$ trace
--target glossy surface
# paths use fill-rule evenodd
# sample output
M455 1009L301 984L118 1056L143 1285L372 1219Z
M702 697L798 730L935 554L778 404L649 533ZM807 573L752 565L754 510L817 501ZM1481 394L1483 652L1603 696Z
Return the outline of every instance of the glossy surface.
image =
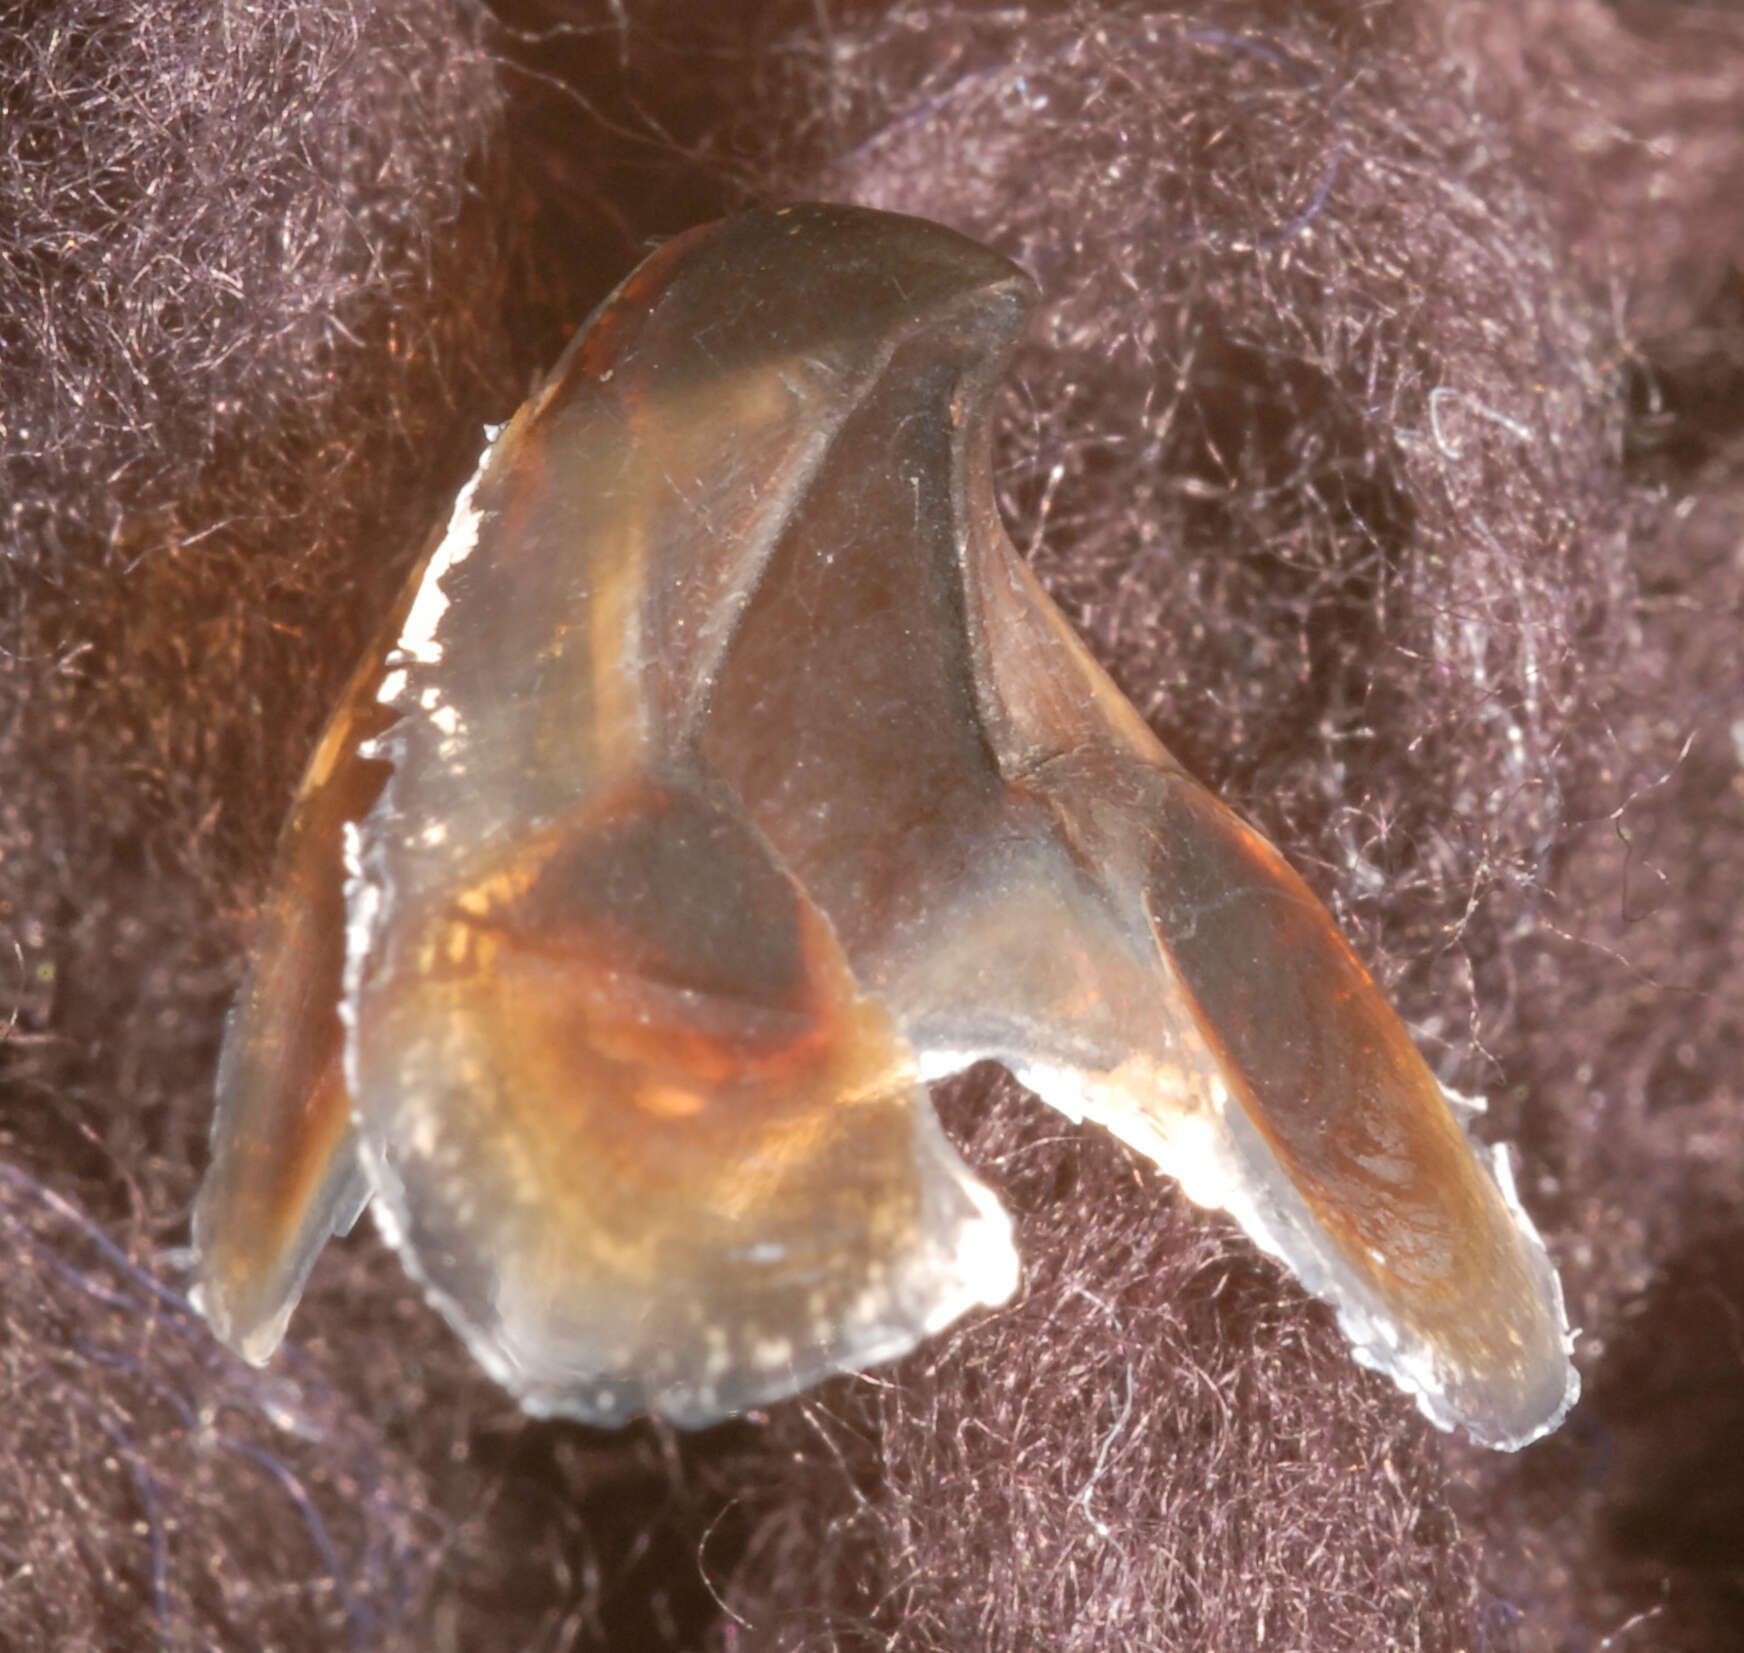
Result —
M1033 296L1021 271L940 227L851 208L802 207L748 215L671 242L618 291L491 450L336 716L288 827L262 953L225 1048L211 1171L196 1216L205 1306L220 1334L255 1359L271 1351L318 1245L372 1194L385 1231L478 1356L529 1408L609 1423L646 1409L695 1425L898 1354L974 1305L1002 1302L1017 1280L1007 1219L938 1131L924 1081L994 1056L1063 1112L1100 1121L1243 1226L1336 1308L1359 1359L1391 1374L1437 1423L1514 1446L1553 1426L1575 1393L1556 1278L1506 1179L1474 1154L1420 1056L1321 908L1269 845L1181 771L1074 638L1005 539L991 495L988 410ZM333 1083L334 1006L344 1015L344 1086Z

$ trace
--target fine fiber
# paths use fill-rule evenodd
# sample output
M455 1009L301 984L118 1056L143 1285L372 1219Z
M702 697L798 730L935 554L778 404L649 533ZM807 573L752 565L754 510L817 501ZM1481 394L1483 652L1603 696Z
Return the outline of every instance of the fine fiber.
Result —
M1245 0L1196 5L690 0L45 0L0 13L0 1216L0 1648L723 1653L1252 1653L1725 1653L1744 1644L1744 409L1744 12L1619 0ZM1271 835L1333 910L1450 1089L1488 1100L1476 1134L1513 1143L1520 1190L1563 1274L1585 1394L1559 1433L1511 1457L1438 1435L1388 1383L1352 1365L1331 1318L1240 1236L1103 1134L1067 1124L990 1067L939 1088L945 1127L1014 1213L1025 1272L1018 1298L891 1365L695 1436L646 1422L616 1433L522 1418L427 1307L366 1225L328 1251L275 1361L256 1372L216 1346L189 1305L188 1207L205 1161L213 1065L290 795L325 711L478 449L610 285L663 237L756 200L844 200L932 217L997 246L1037 276L1043 303L1003 397L995 470L1011 537L1170 749Z

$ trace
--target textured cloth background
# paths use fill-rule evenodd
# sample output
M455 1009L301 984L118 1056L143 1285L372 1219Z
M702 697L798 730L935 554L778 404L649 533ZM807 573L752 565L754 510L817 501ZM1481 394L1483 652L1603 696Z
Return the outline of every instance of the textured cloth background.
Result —
M1744 1646L1744 631L1744 18L1735 10L1574 0L1097 6L803 3L527 0L492 13L460 0L53 0L0 11L0 1221L0 1648L1214 1650L1706 1653ZM1025 262L1047 299L1007 395L998 471L1011 534L1174 751L1278 839L1378 970L1446 1083L1485 1096L1567 1284L1587 1395L1560 1435L1507 1459L1435 1435L1386 1383L1352 1367L1327 1313L1125 1151L976 1071L940 1096L948 1127L1017 1213L1027 1278L1019 1301L883 1370L698 1437L529 1423L477 1372L365 1227L323 1260L282 1357L257 1374L216 1348L185 1304L187 1207L204 1160L212 1066L282 816L316 729L429 522L585 310L661 236L756 198L843 198L941 218Z

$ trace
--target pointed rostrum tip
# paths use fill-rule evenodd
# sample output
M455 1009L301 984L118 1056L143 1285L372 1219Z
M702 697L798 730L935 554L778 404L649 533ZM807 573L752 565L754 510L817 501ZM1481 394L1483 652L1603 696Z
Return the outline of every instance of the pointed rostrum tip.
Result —
M1506 1177L1475 1155L1411 1042L1318 903L1268 844L1182 772L1087 653L1008 543L992 498L989 413L1035 291L1010 262L938 225L850 207L807 205L755 212L678 237L625 280L486 454L347 689L292 809L253 967L221 1060L213 1161L196 1215L205 1300L220 1333L255 1357L276 1340L320 1244L371 1199L383 1232L480 1361L531 1410L611 1424L644 1410L697 1426L901 1354L972 1308L1004 1302L1019 1278L1008 1216L939 1130L923 1081L990 1056L1067 1114L1098 1121L1244 1227L1335 1309L1360 1361L1390 1375L1436 1423L1511 1447L1554 1425L1574 1393L1557 1279Z

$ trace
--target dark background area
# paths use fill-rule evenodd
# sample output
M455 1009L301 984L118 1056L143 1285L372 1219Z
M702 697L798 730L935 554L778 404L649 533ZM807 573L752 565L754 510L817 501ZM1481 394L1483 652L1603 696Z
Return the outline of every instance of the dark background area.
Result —
M0 12L0 1213L0 1647L40 1649L1108 1649L1706 1653L1744 1647L1744 814L1744 20L1734 7L1516 3L1110 5L542 3L53 0ZM470 461L598 298L663 236L756 199L850 199L935 217L999 246L1040 279L1045 305L1007 391L997 466L1011 536L1177 755L1269 831L1333 907L1449 1086L1490 1099L1482 1134L1515 1142L1520 1186L1563 1272L1587 1394L1561 1433L1509 1459L1435 1435L1387 1384L1351 1365L1329 1317L1241 1239L1103 1136L1071 1128L986 1069L940 1094L948 1129L1017 1215L1026 1282L1018 1300L884 1370L698 1436L529 1422L475 1370L366 1225L322 1260L282 1356L256 1373L217 1349L185 1304L187 1211L205 1156L212 1067L284 811L325 710Z

